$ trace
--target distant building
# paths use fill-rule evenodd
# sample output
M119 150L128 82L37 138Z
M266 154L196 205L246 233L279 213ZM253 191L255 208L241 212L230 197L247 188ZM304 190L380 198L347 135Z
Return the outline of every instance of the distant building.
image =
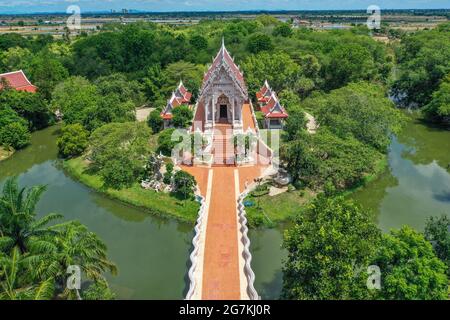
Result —
M28 79L22 70L18 70L20 71L9 72L9 73L0 74L0 90L2 90L5 82L10 87L18 91L24 91L34 93L37 91L37 87L32 84Z
M192 95L184 86L181 80L176 90L172 94L172 95L163 111L161 112L161 116L164 122L164 128L169 128L172 124L172 117L173 119L172 110L181 105L189 105Z
M257 99L260 109L263 114L265 119L264 124L265 129L282 129L284 124L285 119L288 118L288 114L285 109L280 103L275 91L272 90L266 80L262 88L256 94Z

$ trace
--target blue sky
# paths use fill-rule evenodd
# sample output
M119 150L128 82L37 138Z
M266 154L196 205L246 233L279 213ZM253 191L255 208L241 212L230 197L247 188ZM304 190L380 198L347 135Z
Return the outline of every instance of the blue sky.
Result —
M112 9L119 10L123 8L152 11L197 11L222 10L226 11L247 10L309 10L332 9L366 9L369 5L373 4L377 5L383 9L398 9L415 8L419 9L436 8L450 8L450 0L329 0L0 0L0 14L5 13L55 12L56 11L61 12L66 11L68 6L75 4L80 7L82 12L91 11L108 10Z

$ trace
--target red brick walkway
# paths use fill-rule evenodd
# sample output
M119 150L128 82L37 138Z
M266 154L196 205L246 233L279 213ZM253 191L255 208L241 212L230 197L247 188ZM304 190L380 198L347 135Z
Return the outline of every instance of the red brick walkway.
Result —
M245 279L240 279L243 275L243 270L239 270L239 261L240 257L238 241L238 219L236 207L237 203L235 185L235 170L239 171L239 193L243 191L245 187L245 182L251 183L253 179L260 176L264 168L260 166L253 166L251 167L216 167L212 168L188 167L183 167L183 170L189 172L195 176L200 188L202 194L206 197L207 180L209 170L213 170L211 198L208 215L208 221L206 229L206 238L203 264L202 287L201 298L205 300L210 299L218 300L231 299L241 299L240 281Z

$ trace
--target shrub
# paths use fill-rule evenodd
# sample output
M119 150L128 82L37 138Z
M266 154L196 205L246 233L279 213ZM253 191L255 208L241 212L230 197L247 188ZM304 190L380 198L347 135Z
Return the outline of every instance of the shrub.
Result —
M23 123L17 122L13 122L15 123L10 123L0 129L0 142L4 145L10 146L16 149L20 149L23 148L29 144L31 140L31 135L27 127Z
M58 149L60 154L65 157L72 157L80 155L84 152L88 145L88 133L81 124L65 125L61 130L62 134L58 139L57 142Z
M159 111L157 110L153 110L149 115L147 121L148 126L152 129L153 133L157 133L161 131L163 127L163 119L162 119Z

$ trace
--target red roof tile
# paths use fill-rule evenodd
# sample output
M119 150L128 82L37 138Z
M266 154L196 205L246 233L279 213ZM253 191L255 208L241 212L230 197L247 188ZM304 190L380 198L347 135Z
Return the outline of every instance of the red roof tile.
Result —
M243 74L235 63L233 59L226 48L222 41L222 46L220 50L214 59L212 64L204 76L203 83L204 85L208 81L216 68L218 66L224 61L228 65L232 72L232 73L243 89L246 90L245 80Z
M13 89L15 89L19 91L24 91L31 92L33 93L37 91L37 87L31 84L31 83L25 75L22 70L17 71L8 73L0 74L0 79L5 79ZM2 85L0 83L0 90L2 89Z

